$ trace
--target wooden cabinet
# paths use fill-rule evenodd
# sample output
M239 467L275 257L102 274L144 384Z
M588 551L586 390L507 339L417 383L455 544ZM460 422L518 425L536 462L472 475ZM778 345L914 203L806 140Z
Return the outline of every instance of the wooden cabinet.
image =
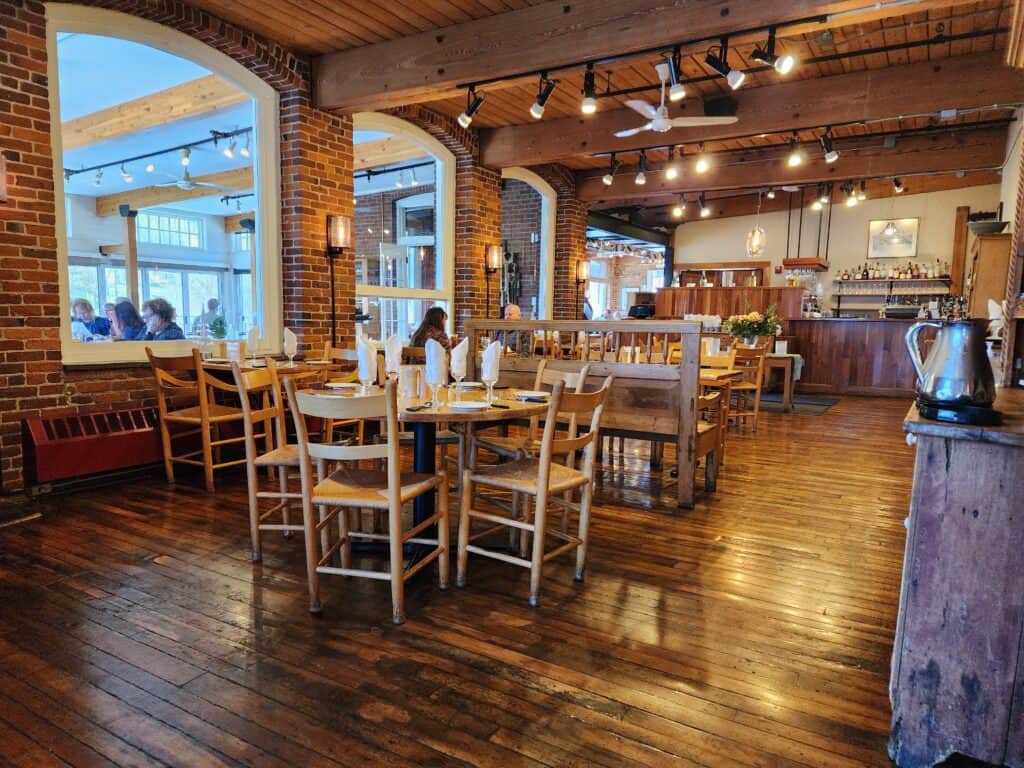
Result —
M660 318L680 318L687 314L697 314L718 315L725 319L731 315L764 310L771 304L775 304L780 319L800 318L803 289L799 287L764 287L684 288L673 287L659 290L655 299L656 316Z
M969 299L968 312L971 317L988 317L988 299L1001 303L1007 296L1007 278L1010 259L1011 235L1007 233L989 235L979 235L975 237L970 256Z
M1020 564L1024 545L1024 391L1001 390L995 406L1005 414L1002 428L966 427L925 420L912 408L904 429L916 440L916 459L890 685L893 713L889 752L899 768L931 768L955 753L1011 768L1024 768L1024 570Z

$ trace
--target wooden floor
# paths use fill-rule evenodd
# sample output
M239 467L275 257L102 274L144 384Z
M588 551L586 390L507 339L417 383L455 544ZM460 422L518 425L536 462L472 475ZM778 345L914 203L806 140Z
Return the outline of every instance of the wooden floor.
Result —
M602 474L587 582L575 585L568 558L548 570L540 609L527 607L528 573L501 563L471 560L468 587L440 592L429 578L420 578L407 595L408 623L391 626L387 584L327 579L323 618L308 615L300 541L269 535L263 564L250 564L243 484L236 475L214 496L184 482L172 490L158 478L47 499L42 519L0 529L0 766L393 766L803 766L837 768L890 765L885 749L890 713L887 691L913 454L900 432L906 401L847 398L821 416L766 415L757 434L733 434L717 493L690 512L673 507L671 480L647 476L632 443Z

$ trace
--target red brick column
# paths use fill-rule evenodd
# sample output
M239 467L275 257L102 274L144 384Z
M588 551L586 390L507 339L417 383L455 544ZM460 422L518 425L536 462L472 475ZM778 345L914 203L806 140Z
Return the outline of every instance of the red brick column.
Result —
M553 319L572 319L576 318L577 288L575 280L577 262L586 259L586 234L588 206L576 198L575 176L572 170L560 165L545 165L531 168L554 188L557 194L554 257L554 296ZM579 301L581 315L584 298L581 293Z
M0 1L0 115L0 148L8 162L9 203L0 205L0 492L21 489L21 423L26 418L137 406L152 403L152 378L147 366L128 366L102 371L64 369L61 364L59 291L44 7L33 0L14 3ZM281 92L281 148L283 264L285 322L295 327L309 346L318 346L328 335L329 302L325 256L326 214L352 214L352 153L350 120L318 112L309 105L309 63L280 46L175 0L87 0L83 3L123 11L178 29L233 57ZM351 259L338 264L339 325L351 320L354 290Z

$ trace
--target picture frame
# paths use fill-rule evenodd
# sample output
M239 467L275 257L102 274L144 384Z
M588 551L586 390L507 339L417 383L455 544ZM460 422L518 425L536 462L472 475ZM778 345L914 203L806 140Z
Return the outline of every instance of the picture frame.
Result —
M870 220L868 230L867 259L913 259L917 257L918 244L919 218L886 219Z

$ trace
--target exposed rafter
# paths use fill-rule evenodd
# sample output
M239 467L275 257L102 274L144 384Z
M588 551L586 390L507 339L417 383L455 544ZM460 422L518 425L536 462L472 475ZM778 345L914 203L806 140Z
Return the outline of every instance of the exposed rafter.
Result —
M221 194L217 189L206 187L198 187L188 190L173 186L166 187L150 186L96 197L96 215L102 217L118 215L120 205L125 204L136 210L192 199L214 196ZM242 191L252 188L254 179L251 166L192 178L193 182L215 184L226 189Z

